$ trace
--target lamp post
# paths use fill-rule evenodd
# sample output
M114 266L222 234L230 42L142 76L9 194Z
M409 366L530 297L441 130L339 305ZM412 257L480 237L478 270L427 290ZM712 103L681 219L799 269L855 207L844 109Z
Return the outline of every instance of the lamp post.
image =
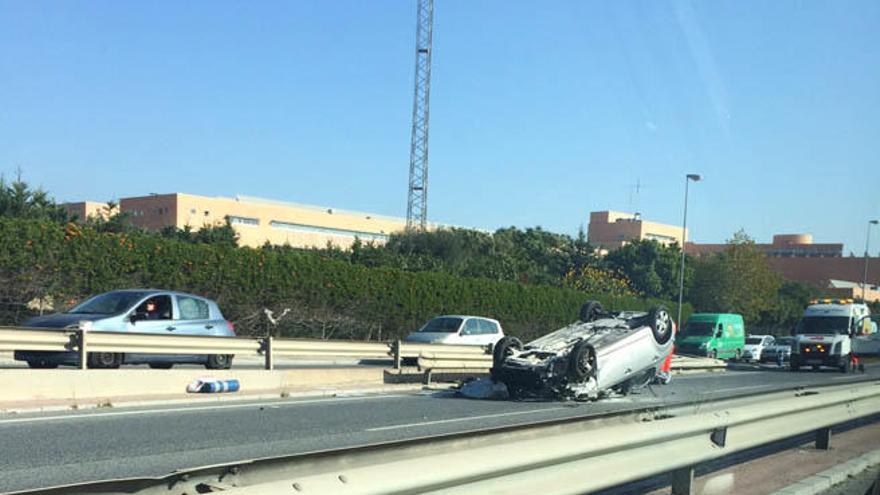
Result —
M871 229L871 225L877 225L880 221L875 219L869 221L867 226L866 241L864 268L863 278L862 285L862 300L866 302L866 292L868 272L869 254L869 244Z
M697 174L687 174L685 184L684 209L681 248L680 273L679 287L678 308L678 313L676 323L679 332L682 330L681 321L683 298L684 273L685 257L685 249L687 218L688 192L690 180L696 182L701 180L701 176Z

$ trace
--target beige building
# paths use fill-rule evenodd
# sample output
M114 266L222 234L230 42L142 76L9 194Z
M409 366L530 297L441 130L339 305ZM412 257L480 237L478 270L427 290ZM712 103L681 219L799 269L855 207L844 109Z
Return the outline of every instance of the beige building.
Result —
M630 241L652 239L666 245L682 241L682 227L642 220L638 213L627 213L611 211L601 211L599 212L591 212L588 228L588 241L594 246L602 251L610 251L621 247ZM685 242L687 238L687 230L684 234Z
M187 225L194 230L207 226L223 225L228 220L239 236L239 245L256 247L267 243L281 245L288 244L295 247L326 247L328 243L341 248L349 247L357 238L364 242L385 243L390 234L404 230L406 225L405 219L353 211L240 196L233 198L203 196L179 193L173 193L127 198L122 198L119 203L120 211L129 214L132 224L150 230L159 230L170 225L184 229ZM85 208L79 218L85 218L94 210L82 205L103 205L99 203L86 202L69 204L68 208Z
M90 218L106 218L109 211L109 207L107 203L103 203L91 201L82 201L84 202L66 203L63 205L66 211L68 218L80 221Z

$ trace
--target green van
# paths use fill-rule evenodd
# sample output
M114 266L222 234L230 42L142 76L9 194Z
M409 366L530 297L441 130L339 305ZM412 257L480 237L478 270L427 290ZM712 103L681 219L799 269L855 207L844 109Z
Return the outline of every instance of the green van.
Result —
M730 358L739 359L742 355L745 339L744 321L741 315L737 314L703 313L695 313L688 318L683 331L677 335L675 343L677 353L711 357L716 358Z

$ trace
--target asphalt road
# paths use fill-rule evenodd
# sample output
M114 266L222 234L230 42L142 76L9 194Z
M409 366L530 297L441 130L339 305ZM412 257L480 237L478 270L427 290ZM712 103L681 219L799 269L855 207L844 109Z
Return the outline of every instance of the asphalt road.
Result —
M339 397L330 399L281 399L272 401L219 403L212 405L177 406L20 415L0 415L0 493L110 478L163 475L176 469L387 441L576 416L583 416L656 404L730 395L735 392L768 391L798 385L845 382L861 377L829 371L796 373L768 370L678 376L670 385L651 387L634 396L585 403L545 401L490 401L463 399L450 392L429 392ZM880 367L871 365L866 374L880 378Z

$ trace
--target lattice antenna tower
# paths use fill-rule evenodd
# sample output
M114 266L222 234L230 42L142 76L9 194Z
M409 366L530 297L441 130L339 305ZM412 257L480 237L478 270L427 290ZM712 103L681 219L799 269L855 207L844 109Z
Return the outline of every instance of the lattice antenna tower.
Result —
M407 215L407 229L425 229L427 222L429 113L433 12L433 0L418 0L416 33L415 74L411 138Z

